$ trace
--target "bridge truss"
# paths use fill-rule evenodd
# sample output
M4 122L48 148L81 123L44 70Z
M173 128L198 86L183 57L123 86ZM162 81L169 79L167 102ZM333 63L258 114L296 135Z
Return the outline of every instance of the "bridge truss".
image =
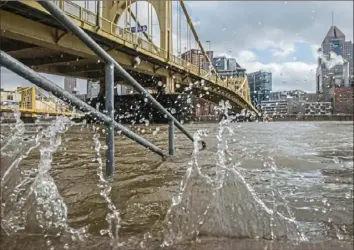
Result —
M245 108L258 113L250 99L247 77L243 76L225 79L221 79L213 68L210 59L201 42L191 19L188 14L187 8L182 0L177 2L153 0L147 1L147 29L140 33L132 32L132 28L146 24L144 20L138 20L139 14L138 3L133 6L135 1L104 1L99 3L103 6L96 6L96 11L87 3L81 6L71 1L53 1L56 5L97 42L118 62L126 69L153 76L162 77L166 87L166 92L178 92L176 84L188 86L193 82L193 87L204 93L202 97L216 102L222 100L229 100L234 107ZM97 56L91 51L79 40L53 19L38 2L32 1L13 2L9 1L1 6L1 34L4 38L5 50L10 55L39 72L70 76L104 81L104 65L97 60ZM201 61L196 66L191 57L183 58L181 54L184 46L185 50L197 49L201 54ZM7 43L11 44L15 40L26 43L27 47L16 50L12 48L6 49ZM38 56L27 58L29 50ZM158 23L160 29L157 34L153 26ZM135 57L141 58L141 63L136 66ZM159 41L153 38L159 35ZM209 68L204 67L205 63Z

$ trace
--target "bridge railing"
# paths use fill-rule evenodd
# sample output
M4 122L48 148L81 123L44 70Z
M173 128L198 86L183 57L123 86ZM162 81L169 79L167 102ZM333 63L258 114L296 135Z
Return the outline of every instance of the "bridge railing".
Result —
M137 48L144 50L157 56L173 63L200 77L235 92L235 85L237 85L237 80L232 79L225 82L214 73L208 72L185 60L162 49L150 42L141 38L137 33L131 33L129 29L120 27L111 21L100 16L99 21L101 22L100 31L118 38L133 45ZM97 26L97 14L94 13L68 0L62 1L53 1L60 9L64 11L67 15L93 26ZM240 95L240 98L244 99L244 102L251 106L252 106L249 102L247 97Z
M68 101L73 105L97 118L105 123L108 129L106 140L108 147L107 154L106 171L109 176L113 175L114 164L113 159L114 155L114 136L113 129L119 129L123 134L156 153L162 156L165 155L163 151L154 145L129 130L114 120L114 91L113 87L114 81L114 70L118 74L137 90L145 96L150 101L152 105L165 115L169 120L169 154L174 155L174 126L176 125L182 133L186 135L192 142L194 139L186 130L178 120L172 115L158 102L128 73L104 50L88 35L68 17L64 12L51 2L44 1L40 1L41 6L55 17L64 27L75 35L85 44L100 58L106 63L105 70L106 104L107 115L101 113L71 94L65 91L48 80L35 72L1 50L1 64L5 67L46 90L51 92L60 99ZM202 142L203 149L206 143ZM76 8L79 9L82 14L82 8ZM58 3L63 7L63 3Z
M135 44L139 47L151 53L157 54L161 57L169 60L178 65L188 69L191 72L202 77L208 74L204 69L200 69L196 66L185 60L172 54L168 54L166 51L152 43L139 37L138 33L131 33L128 28L124 28L120 27L116 24L109 20L102 17L100 17L101 27L101 31L118 37L130 43ZM69 16L73 17L92 25L96 25L97 14L94 13L76 4L71 1L66 0L64 1L54 1L55 4Z
M19 106L19 110L22 112L37 114L43 114L66 115L72 115L73 111L66 105L63 106L64 103L60 103L56 100L54 96L50 96L48 92L48 96L39 89L34 87L25 87L23 88L19 88L15 91L20 95Z

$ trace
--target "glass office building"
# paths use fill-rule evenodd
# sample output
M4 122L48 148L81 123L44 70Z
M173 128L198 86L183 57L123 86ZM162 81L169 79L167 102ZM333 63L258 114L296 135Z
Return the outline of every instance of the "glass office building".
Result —
M254 104L259 105L260 105L262 101L264 101L269 100L269 96L271 91L272 91L272 73L270 72L262 71L258 71L256 72L247 74L248 78L248 83L250 90L251 99Z

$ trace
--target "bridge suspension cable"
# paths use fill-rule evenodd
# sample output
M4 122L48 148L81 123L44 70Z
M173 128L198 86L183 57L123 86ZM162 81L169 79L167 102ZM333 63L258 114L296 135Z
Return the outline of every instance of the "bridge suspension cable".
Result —
M213 66L211 61L203 46L195 29L192 21L189 15L186 7L183 1L184 0L179 0L180 4L186 18L188 26L189 26L200 49L202 53L206 59L211 68L218 78L218 75L214 67Z

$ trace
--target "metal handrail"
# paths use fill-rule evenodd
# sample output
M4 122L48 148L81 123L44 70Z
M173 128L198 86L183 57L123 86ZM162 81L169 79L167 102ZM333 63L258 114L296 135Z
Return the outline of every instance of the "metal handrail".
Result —
M104 26L101 29L101 31L114 35L128 42L133 43L135 35L128 30L130 29L124 29L120 27L116 24L109 20L101 16L100 15L100 20L108 24L110 27L109 31L106 30ZM67 6L72 6L78 9L78 15L69 11L64 8L64 5L61 6L57 4L61 10L70 16L74 18L78 18L85 22L87 22L92 25L90 21L81 17L84 16L80 13L85 13L96 16L96 14L83 7L72 2L67 0L63 0ZM192 64L187 61L172 54L170 54L170 59L175 63L180 66L186 67L188 70L192 71L195 65ZM157 47L157 46L149 41L143 40L145 44L146 43L150 45L147 51L152 53L156 53L156 48L158 48L164 56L163 57L167 60L167 51ZM207 74L207 72L201 72L200 75L196 69L192 72L203 78L203 76ZM118 34L112 30L121 29L125 31ZM127 35L131 37L133 39L127 39ZM216 79L218 78L217 74L214 74ZM181 63L177 63L178 60ZM146 50L145 48L142 49ZM216 71L212 72L215 73Z
M20 62L1 50L0 51L0 64L15 73L29 81L35 84L41 88L52 93L56 97L66 102L70 101L71 105L72 105L84 112L90 113L90 115L107 124L113 123L115 129L120 130L122 134L135 141L141 145L162 156L166 156L163 150L162 150L150 142L141 137L110 118L110 117L93 108L93 107L86 103L81 100L74 95L66 91L54 83L25 65Z
M109 30L105 25L100 26L100 31L114 36L125 41L137 46L140 49L156 54L160 57L170 61L179 66L186 68L190 72L204 79L214 83L230 90L234 92L234 89L229 87L226 83L226 85L219 84L221 83L221 79L218 75L215 69L211 72L207 72L201 68L200 72L199 69L189 62L170 53L169 58L166 51L158 47L154 44L148 41L144 40L139 45L136 39L136 34L131 33L129 29L124 29L120 27L116 24L109 20L101 16L99 17L101 22L105 22L109 26ZM59 0L57 4L62 11L68 15L73 18L78 19L90 25L93 25L93 23L85 17L91 15L96 16L98 15L92 12L87 9L67 0L62 1L63 4L59 4ZM245 104L252 106L248 100L249 98L243 96L238 93L235 93L247 103ZM73 7L77 8L78 13L74 13L69 11L69 7ZM147 44L150 46L145 46L142 44ZM118 33L115 31L119 30ZM122 30L123 32L119 31Z
M186 135L191 141L195 141L193 137L174 116L169 113L160 103L153 98L151 94L142 87L134 78L103 49L87 34L71 20L65 15L65 13L54 4L48 1L39 1L43 8L44 8L58 20L61 24L75 35L84 43L99 57L107 64L113 64L116 72L139 92L145 95L145 96L158 110L164 114L171 120L172 120L182 133ZM203 148L205 145L203 142Z

